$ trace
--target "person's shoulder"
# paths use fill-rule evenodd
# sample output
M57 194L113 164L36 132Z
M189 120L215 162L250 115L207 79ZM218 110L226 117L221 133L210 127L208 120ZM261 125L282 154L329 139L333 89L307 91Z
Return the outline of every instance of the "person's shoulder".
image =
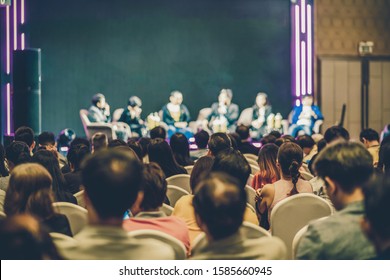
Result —
M271 236L269 237L261 237L257 239L253 240L254 246L258 247L260 249L258 250L263 250L265 255L265 259L277 259L282 260L287 258L287 248L285 244L279 237Z

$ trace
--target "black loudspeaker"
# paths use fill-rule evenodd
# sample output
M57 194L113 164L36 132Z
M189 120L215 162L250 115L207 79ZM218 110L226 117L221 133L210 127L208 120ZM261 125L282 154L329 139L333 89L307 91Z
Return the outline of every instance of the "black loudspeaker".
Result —
M32 128L36 134L41 134L41 49L27 49L25 50L17 50L13 52L13 104L14 126L15 130L22 126L27 126Z

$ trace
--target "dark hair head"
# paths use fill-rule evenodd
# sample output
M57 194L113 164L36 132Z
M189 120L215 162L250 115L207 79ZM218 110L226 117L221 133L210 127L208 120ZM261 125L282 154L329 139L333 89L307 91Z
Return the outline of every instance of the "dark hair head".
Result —
M353 142L346 142L342 141L329 145L319 154L314 163L317 174L322 178L328 177L338 183L343 191L350 194L355 188L360 186L368 180L373 172L373 161L372 157L362 144Z
M302 149L307 148L313 148L313 147L315 144L315 142L311 136L307 135L300 135L302 136L298 136L296 140L297 143Z
M271 143L263 145L259 151L258 158L258 163L260 170L260 175L262 179L263 177L265 182L272 182L275 177L279 181L280 177L279 171L276 164L279 147L275 144Z
M281 136L285 141L286 142L291 142L296 143L296 141L294 137L290 135L286 134L286 135Z
M142 184L142 166L138 159L129 153L124 153L116 149L108 149L90 156L82 165L82 182L87 195L98 215L102 219L116 218L121 219L126 210L132 206L136 200L137 196Z
M236 133L228 133L227 135L229 138L231 142L231 148L235 149L236 150L237 150L239 145L241 142L241 137Z
M204 130L202 130L198 132L194 135L196 145L197 145L199 149L204 149L206 148L210 137L208 132Z
M0 251L0 258L3 260L57 260L61 259L53 242L48 233L42 228L42 224L29 215L16 215L0 221L0 247L2 248Z
M142 158L146 156L148 152L148 145L150 144L151 140L151 138L147 137L143 137L141 138L140 138L138 142L141 147L142 151Z
M378 141L379 143L379 136L378 132L370 128L366 129L364 129L360 134L360 141L363 142L363 138L368 141Z
M142 148L140 144L135 140L128 140L127 145L135 152L137 156L140 160L141 162L143 158Z
M261 146L271 143L275 143L276 139L277 140L275 136L270 134L265 136L260 140Z
M303 151L300 146L295 143L291 142L286 142L280 146L278 153L278 162L280 166L282 174L286 177L291 177L292 183L295 185L290 194L291 195L298 193L296 186L300 175L299 169L302 164L303 156Z
M383 172L389 175L390 175L390 136L387 136L382 142L380 147L379 154L378 166L376 167L381 171L385 171Z
M9 173L5 165L5 151L4 147L0 142L0 177L5 177L9 175Z
M38 141L40 145L44 146L49 145L55 145L55 137L54 133L45 131L47 132L42 132L38 137Z
M167 178L174 175L181 174L185 174L187 173L185 169L177 163L173 155L172 149L166 141L160 138L157 138L152 140L148 147L149 162L154 162L160 165L165 174Z
M236 133L240 136L241 140L245 140L249 138L250 134L250 131L248 126L242 125L238 125L236 129Z
M217 156L219 152L228 149L232 147L232 145L231 141L227 135L228 134L222 133L216 133L212 135L211 136L208 145L209 149L213 156Z
M210 173L214 162L214 158L210 156L203 156L198 159L195 163L190 176L190 186L193 194L196 187L200 181Z
M124 140L118 139L114 139L110 140L107 147L110 148L112 148L120 146L128 146L127 144Z
M90 151L91 149L91 145L90 141L84 138L78 137L77 137L70 143L70 147L77 145L83 144L83 145L87 146Z
M52 189L55 196L56 201L61 201L64 199L63 194L64 194L65 180L60 168L58 160L52 152L47 150L39 150L34 154L32 158L32 162L40 164L49 172L51 176L53 181L52 185Z
M363 189L365 198L364 202L365 206L365 216L368 220L374 232L384 240L390 240L390 220L388 217L388 213L390 213L390 176L377 175L373 178L365 185Z
M34 142L34 132L30 127L22 126L23 127L19 127L15 132L15 141L20 141L26 143L30 148Z
M4 211L9 216L22 213L28 213L37 217L43 220L52 216L54 212L52 204L53 200L51 188L52 182L51 174L41 165L33 163L28 163L16 166L11 173L4 204Z
M142 187L144 194L143 200L141 204L141 208L146 211L154 210L162 206L166 195L167 189L167 184L164 172L163 171L158 164L152 162L144 166L143 176L144 180Z
M150 138L153 139L159 138L164 139L166 139L166 131L163 127L159 126L158 126L154 128L150 131Z
M221 152L215 158L214 163L212 169L213 172L223 172L228 174L238 179L240 187L244 188L251 172L251 168L248 162L242 154L241 152L232 149L228 149Z
M72 146L69 150L67 156L68 161L74 166L74 170L76 171L80 169L82 160L88 155L90 154L88 147L82 144L74 146Z
M326 147L327 143L325 139L322 139L317 143L318 153L320 152Z
M107 148L108 144L108 139L106 134L99 132L97 133L95 133L92 137L92 142L93 148L95 152L102 149Z
M234 178L227 174L221 173L212 173L208 178L204 180L198 185L193 201L195 213L206 226L209 233L215 241L228 237L237 232L243 221L243 218L246 207L246 193L244 189L240 187L238 181Z
M94 95L93 96L91 102L95 107L97 104L97 103L101 102L102 99L105 99L105 96L103 94L99 93L98 93Z
M325 131L324 138L328 144L336 140L342 139L343 140L349 141L350 140L350 136L348 131L344 128L340 126L332 126Z
M30 152L28 145L24 142L18 141L13 141L6 149L6 159L10 162L12 162L15 166L19 164L26 163L31 161L31 157Z
M279 131L275 130L274 130L270 132L269 135L273 135L276 139L279 139L282 135Z
M179 165L186 166L192 165L194 164L193 160L191 160L190 156L188 139L187 138L184 134L180 133L176 133L171 137L170 141L170 145L176 160Z
M128 101L128 106L135 107L137 106L140 107L142 106L142 102L140 98L136 96L131 96Z

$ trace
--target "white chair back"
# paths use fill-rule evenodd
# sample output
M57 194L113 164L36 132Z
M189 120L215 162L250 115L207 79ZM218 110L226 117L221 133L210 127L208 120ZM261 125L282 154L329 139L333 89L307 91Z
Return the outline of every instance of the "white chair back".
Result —
M299 230L313 220L328 216L332 214L332 208L327 201L313 194L307 193L294 195L285 199L276 204L271 213L270 220L270 228L273 235L281 238L285 242L287 249L289 259L292 259L292 242L295 235Z
M311 173L303 171L300 171L301 176L304 180L309 181L315 177L311 174Z
M166 233L156 230L144 229L146 230L139 230L131 231L127 234L134 238L142 240L143 239L153 239L161 241L166 244L167 244L172 247L175 253L175 259L178 260L182 260L186 259L187 253L186 254L186 249L184 245L181 241L170 235Z
M168 185L167 188L167 192L166 194L169 200L171 206L174 207L176 203L181 197L185 195L189 195L189 193L183 189L179 187L172 185Z
M192 193L190 186L190 175L186 174L179 174L170 177L166 179L168 185L172 185L177 186L183 189L189 193Z
M163 204L161 208L160 206L160 211L164 212L167 216L171 216L173 211L173 207L171 207L171 206L164 203Z
M256 213L255 207L254 209L253 206L248 203L246 203L247 208L248 208L254 213Z
M250 174L249 178L248 179L246 184L250 186L252 185L252 182L254 178L254 174Z
M255 210L256 208L256 200L255 202L256 195L256 191L250 186L246 185L245 188L245 189L247 196L247 203L251 205Z
M54 232L50 232L49 234L57 248L66 248L69 246L77 244L77 241L71 237L67 235L60 233Z
M2 220L6 218L6 214L4 212L0 211L0 220Z
M187 171L190 176L192 171L194 166L192 165L188 166L183 167L187 170Z
M87 213L88 213L86 209L80 206L71 203L65 202L55 202L54 204L53 202L54 210L58 213L63 214L68 218L73 236L74 236L86 225L88 220Z
M243 154L246 159L250 159L255 161L257 165L257 161L258 157L255 155L247 153L246 153L244 154Z
M250 165L258 166L258 162L257 161L250 158L246 158L246 159Z
M119 108L115 110L114 111L112 115L112 121L114 122L118 122L121 116L124 111L124 109L123 108Z
M89 134L87 126L90 125L90 121L88 117L88 110L84 109L82 109L79 111L81 122L82 120L83 127L87 138L89 139L93 136Z
M256 165L252 164L250 164L251 170L251 174L255 175L256 173L260 171L260 170L257 164Z
M74 195L77 201L77 204L82 207L85 208L86 208L86 206L84 196L84 190L82 190L80 191L75 194Z

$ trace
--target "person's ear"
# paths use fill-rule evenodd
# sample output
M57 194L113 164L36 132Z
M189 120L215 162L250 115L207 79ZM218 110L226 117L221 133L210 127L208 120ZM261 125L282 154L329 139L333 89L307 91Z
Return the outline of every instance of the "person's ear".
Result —
M33 151L36 145L36 143L34 140L31 146L31 151Z
M338 187L336 182L330 178L329 177L325 177L325 179L326 191L329 196L334 195L337 193Z
M143 191L139 191L137 195L137 197L134 203L130 208L133 215L135 215L142 211L141 204L144 198L144 193Z

